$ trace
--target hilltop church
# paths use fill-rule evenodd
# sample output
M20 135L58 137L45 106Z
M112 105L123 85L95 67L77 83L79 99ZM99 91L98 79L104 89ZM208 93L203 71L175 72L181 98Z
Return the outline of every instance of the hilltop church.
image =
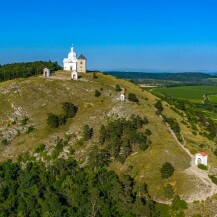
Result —
M64 58L63 62L64 68L64 70L66 70L74 72L82 73L86 73L86 60L85 56L81 54L78 59L75 52L74 53L74 49L75 48L71 47L71 51L68 55L68 58Z

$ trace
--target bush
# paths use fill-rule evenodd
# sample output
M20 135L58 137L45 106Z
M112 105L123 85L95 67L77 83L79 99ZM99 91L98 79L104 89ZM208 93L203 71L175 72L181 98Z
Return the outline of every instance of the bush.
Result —
M163 191L164 189L164 194L166 198L172 198L174 194L174 192L173 187L169 184L168 184L164 187Z
M183 199L182 201L178 195L173 199L172 204L172 208L177 211L182 211L186 209L187 209L187 204Z
M47 120L47 124L52 128L58 128L59 126L59 121L58 116L51 113L49 113L48 116Z
M65 102L62 104L62 108L66 117L67 118L71 118L75 117L76 114L78 109L75 105L69 102Z
M55 115L51 113L48 114L47 123L51 128L57 128L61 125L65 125L68 118L72 118L76 115L78 108L73 104L69 102L65 102L63 103L62 104L62 108L64 113L63 114Z
M31 133L34 129L34 127L33 126L29 126L27 130L27 133Z
M217 155L217 149L215 149L214 154L216 157Z
M41 144L37 146L35 150L36 153L42 153L45 149L46 146L43 144Z
M67 120L67 118L65 114L61 114L59 115L58 116L58 121L60 126L63 125L65 125Z
M129 93L128 96L128 100L133 102L137 102L135 103L139 102L139 101L135 94L131 93Z
M160 114L163 110L164 109L160 100L158 100L155 104L155 108L157 109Z
M95 71L93 74L93 78L96 79L98 78L96 75Z
M8 145L8 140L7 139L3 139L1 142L2 145Z
M21 120L21 125L24 126L26 125L28 120L30 119L26 117Z
M116 91L122 91L122 90L118 84L117 84L115 88Z
M209 177L213 183L217 185L217 177L216 177L213 175L209 175Z
M141 143L140 145L139 143L139 148L144 151L148 148L148 144L146 143Z
M161 177L164 179L166 179L172 176L174 172L174 169L171 163L167 162L166 163L165 162L160 170L161 172Z
M52 157L53 159L57 158L62 151L63 151L63 147L64 147L61 140L59 141L58 142L56 146L52 153Z
M207 166L202 164L198 164L198 168L202 170L207 170L209 168Z
M98 90L95 90L95 97L99 97L101 94Z
M150 136L152 133L150 129L146 129L145 132L146 135Z
M88 126L90 125L85 125L83 129L83 137L84 141L87 141L91 139L92 138L93 130L93 129Z

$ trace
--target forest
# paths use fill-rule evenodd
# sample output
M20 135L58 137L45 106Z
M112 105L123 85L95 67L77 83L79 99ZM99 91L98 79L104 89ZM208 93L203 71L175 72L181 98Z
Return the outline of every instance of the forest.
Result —
M149 122L146 117L133 116L128 120L120 119L101 126L99 138L99 143L102 147L93 148L88 157L88 163L82 166L75 160L75 152L72 147L68 144L70 138L64 139L56 139L55 147L50 155L45 145L41 144L37 146L33 153L23 153L15 163L10 160L0 163L0 203L1 217L12 216L17 216L21 217L28 216L33 217L40 216L65 217L71 216L75 217L92 216L137 217L144 216L157 217L184 216L184 211L187 207L186 201L181 200L178 195L173 198L171 205L160 204L154 201L149 194L148 186L145 182L139 183L132 177L126 174L120 175L119 176L109 169L109 163L113 160L117 160L123 162L132 151L133 147L143 140L145 147L144 151L148 148L147 137L150 132L142 136L141 132L136 132ZM162 166L162 178L167 178L173 174L174 168L168 163ZM58 157L67 145L69 149L67 158L60 158ZM168 190L171 191L171 186L169 186Z
M48 62L42 61L38 61L34 62L18 63L0 65L0 81L13 80L11 79L20 78L25 78L36 75L42 74L44 68L48 68L52 71L50 72L55 71L61 69L61 65L60 67L57 62L53 62L49 61Z

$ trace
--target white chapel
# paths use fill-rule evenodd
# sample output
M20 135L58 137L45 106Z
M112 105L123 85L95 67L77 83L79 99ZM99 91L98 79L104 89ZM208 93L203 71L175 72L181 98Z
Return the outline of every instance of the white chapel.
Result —
M71 52L68 54L68 58L64 58L63 60L64 70L81 73L86 73L86 66L87 66L86 64L87 60L84 55L81 54L78 59L76 53L74 51L73 45L71 48Z
M74 53L74 49L75 48L71 47L71 51L68 55L68 58L64 58L63 62L64 66L64 70L76 71L77 69L77 59L75 51Z

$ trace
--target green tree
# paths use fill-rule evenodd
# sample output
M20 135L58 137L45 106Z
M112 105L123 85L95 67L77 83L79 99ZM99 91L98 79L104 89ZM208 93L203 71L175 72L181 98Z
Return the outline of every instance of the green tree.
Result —
M139 101L136 95L132 93L129 93L128 96L128 100L133 102L137 102L135 103L139 102Z
M69 102L65 102L62 104L62 108L64 112L65 117L67 118L71 118L75 117L76 114L78 109L75 105Z
M160 168L161 173L161 177L164 179L166 179L172 176L174 172L174 169L171 163L167 162L163 164L161 170Z
M99 142L102 146L105 142L106 138L106 127L103 125L101 125L99 133Z
M98 78L98 75L97 77L96 72L93 72L93 78L96 79Z
M122 91L121 87L117 84L115 87L115 90L118 91Z
M47 124L52 128L58 128L59 126L59 121L58 116L51 113L49 113L47 119Z
M155 102L155 107L158 111L159 112L161 113L164 109L162 105L162 102L159 100L157 100L156 104Z
M95 90L95 97L99 97L101 94L98 90Z
M93 133L93 129L88 126L90 125L85 125L83 129L83 139L86 141L90 140L92 137Z
M180 198L177 194L177 197L176 195L172 202L172 205L171 205L174 210L178 212L180 212L186 209L187 209L187 204L184 200L180 199Z

